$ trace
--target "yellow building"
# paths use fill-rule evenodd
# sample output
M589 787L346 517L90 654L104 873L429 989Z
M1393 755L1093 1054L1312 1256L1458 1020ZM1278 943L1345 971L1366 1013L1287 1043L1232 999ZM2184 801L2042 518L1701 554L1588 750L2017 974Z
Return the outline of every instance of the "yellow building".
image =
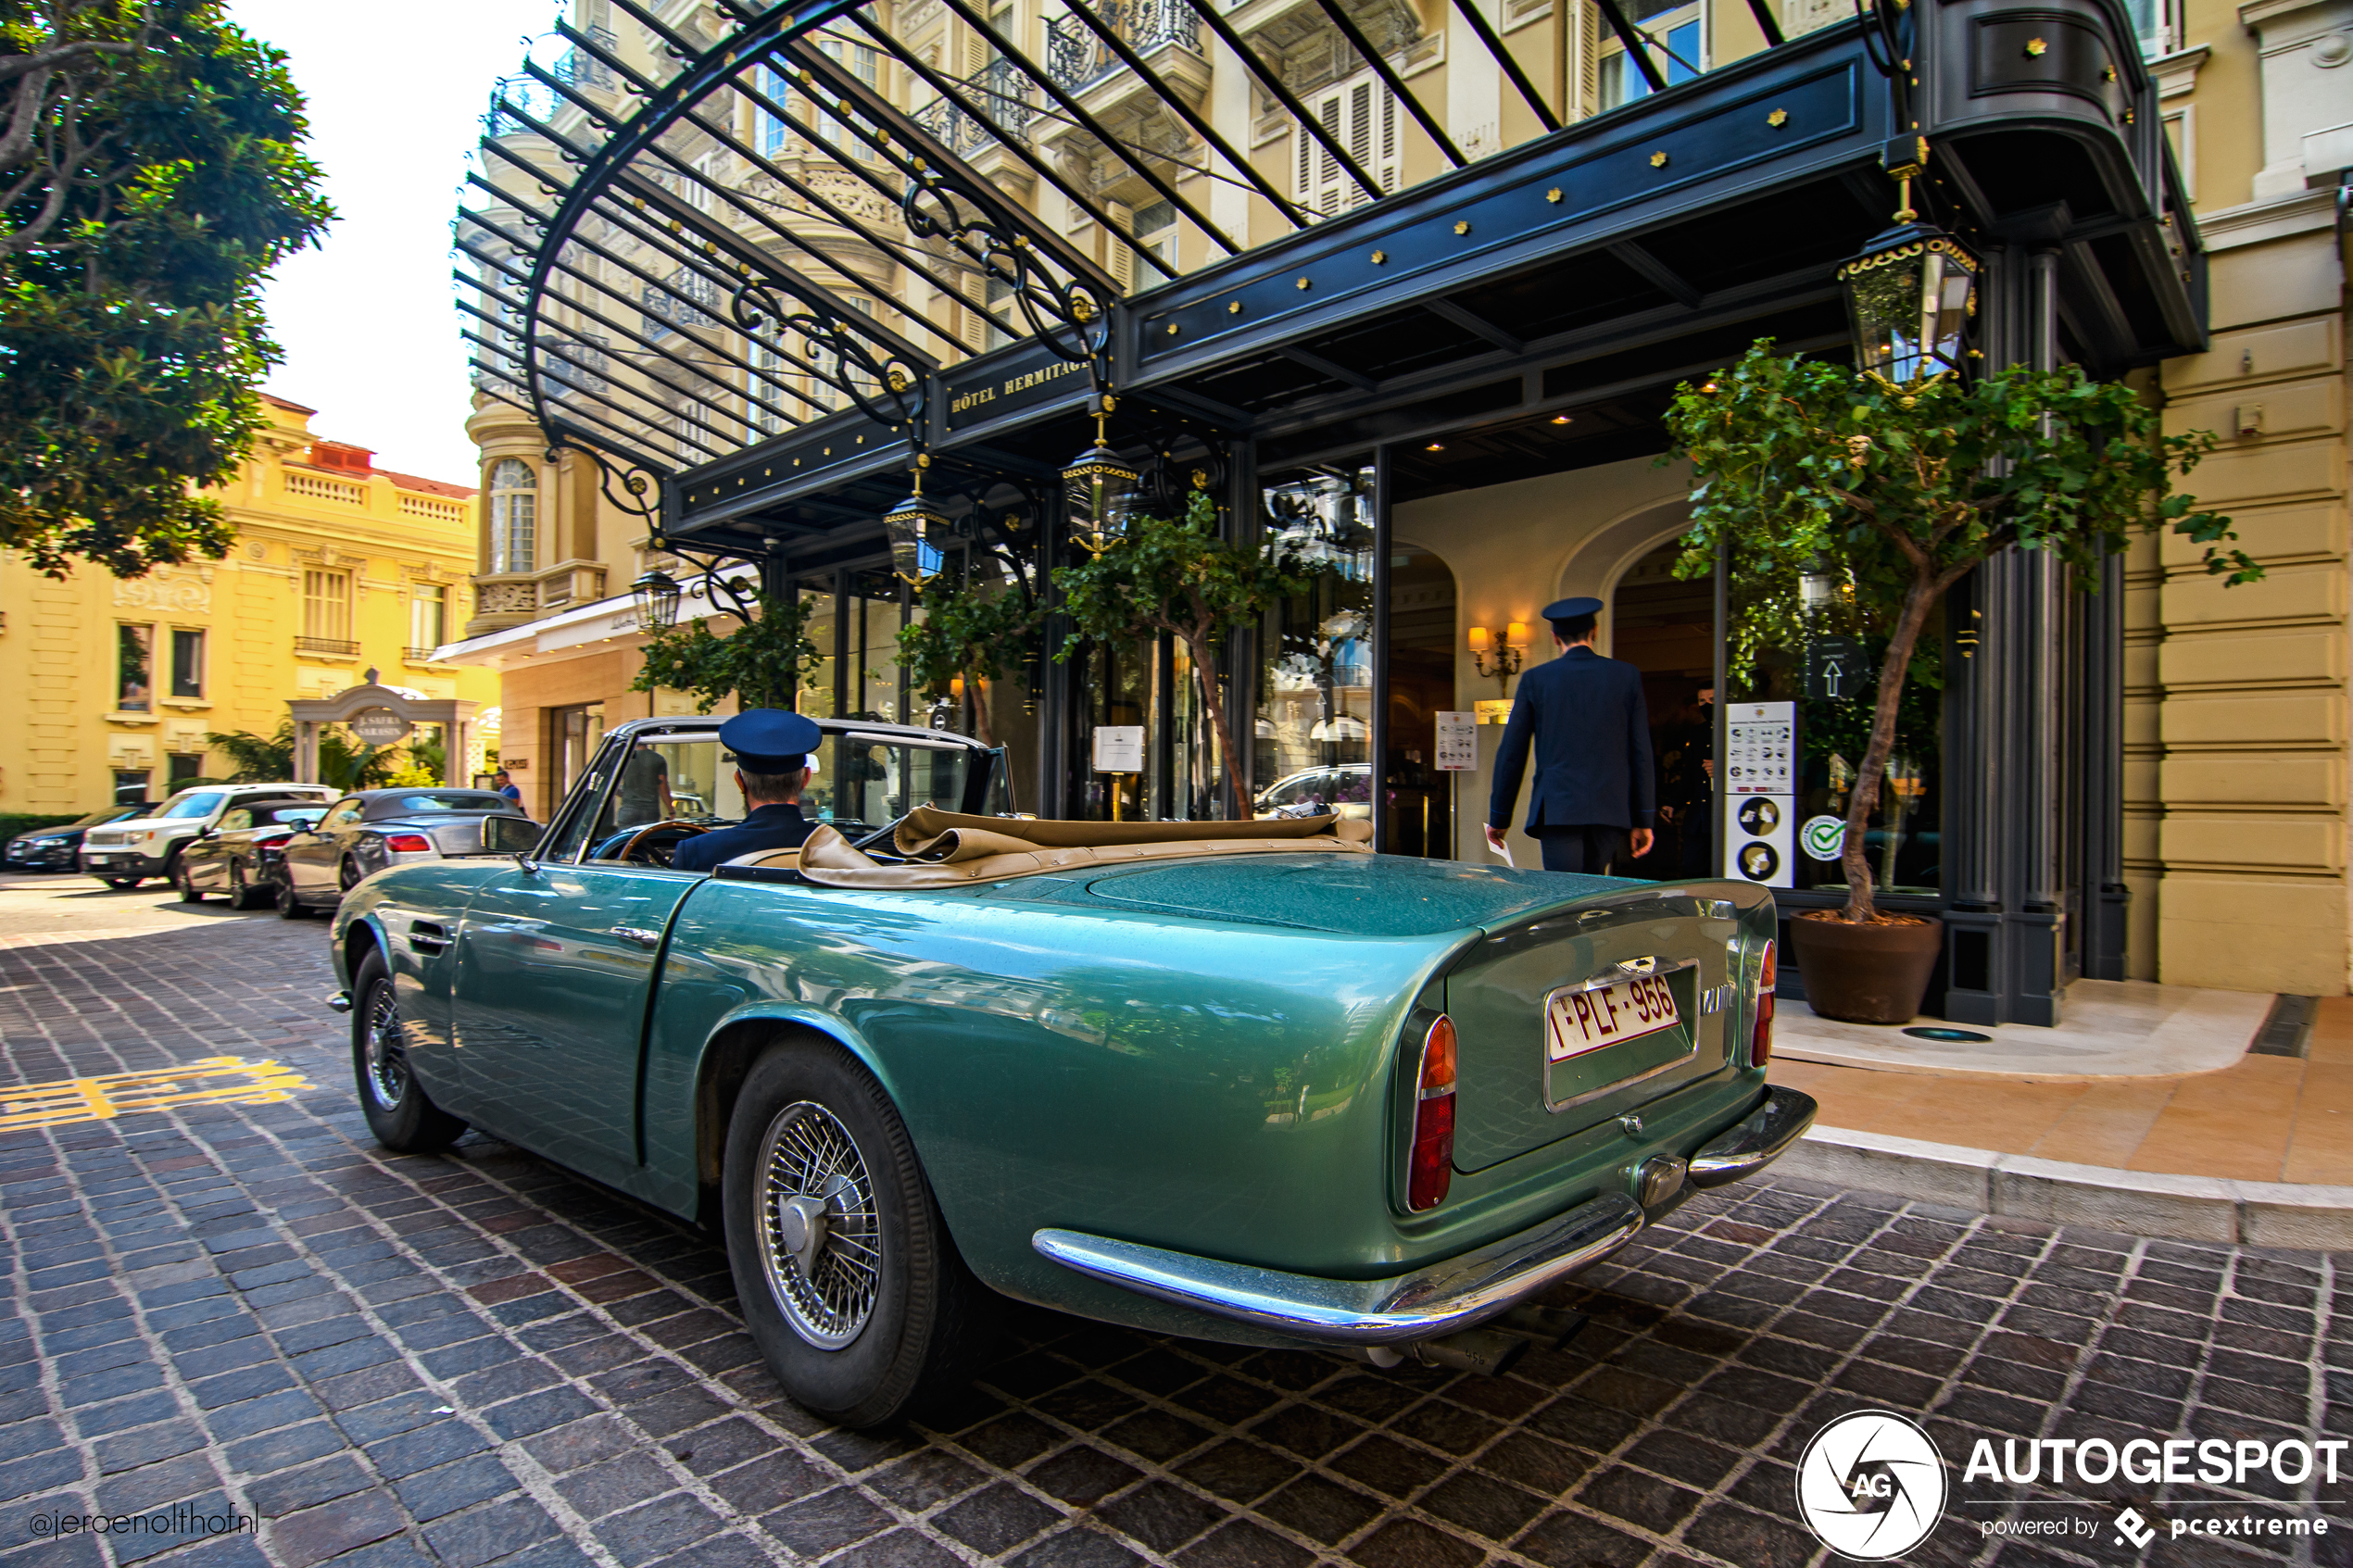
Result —
M61 582L43 576L14 553L0 555L0 679L16 744L0 761L0 813L57 813L92 809L113 799L158 799L188 782L229 771L205 740L208 732L271 734L287 719L289 699L326 696L360 683L371 666L385 684L427 696L496 703L495 676L432 662L429 656L467 616L476 534L472 489L375 468L370 450L313 434L310 408L265 396L270 421L234 483L216 493L237 533L229 554L122 580L86 565Z

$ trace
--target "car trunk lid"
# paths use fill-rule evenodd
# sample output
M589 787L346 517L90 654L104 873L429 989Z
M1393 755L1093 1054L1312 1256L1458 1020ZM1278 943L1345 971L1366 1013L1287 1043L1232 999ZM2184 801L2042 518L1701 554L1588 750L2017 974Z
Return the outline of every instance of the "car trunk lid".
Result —
M1445 1004L1459 1038L1454 1167L1467 1174L1620 1116L1730 1068L1732 1001L1742 926L1736 903L1707 889L1640 888L1501 924L1464 953L1445 978Z

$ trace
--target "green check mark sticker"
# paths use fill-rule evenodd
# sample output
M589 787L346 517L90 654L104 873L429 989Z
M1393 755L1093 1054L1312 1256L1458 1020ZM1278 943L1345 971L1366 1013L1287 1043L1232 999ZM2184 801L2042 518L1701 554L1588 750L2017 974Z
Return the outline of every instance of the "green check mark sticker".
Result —
M1837 859L1842 853L1845 824L1843 819L1825 814L1808 820L1803 824L1800 834L1802 846L1808 856L1818 860L1828 861Z

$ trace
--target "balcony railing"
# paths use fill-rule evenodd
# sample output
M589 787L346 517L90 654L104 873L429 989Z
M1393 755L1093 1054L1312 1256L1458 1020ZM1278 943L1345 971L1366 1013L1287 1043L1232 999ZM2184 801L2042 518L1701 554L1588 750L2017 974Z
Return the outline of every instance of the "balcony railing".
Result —
M1171 44L1201 54L1199 16L1186 0L1105 0L1095 8L1107 26L1136 53L1145 56ZM1058 87L1076 91L1120 66L1120 58L1091 31L1071 17L1049 19L1045 70Z
M412 664L423 664L433 662L433 657L440 644L428 646L405 647L403 651L404 661Z
M1028 143L1027 127L1040 113L1041 94L1035 83L1006 60L997 60L977 74L958 83L960 96L980 112L976 115L944 97L917 111L913 118L935 137L961 155L1005 139Z
M295 649L298 653L334 657L356 657L360 651L360 643L350 640L298 635L294 638Z

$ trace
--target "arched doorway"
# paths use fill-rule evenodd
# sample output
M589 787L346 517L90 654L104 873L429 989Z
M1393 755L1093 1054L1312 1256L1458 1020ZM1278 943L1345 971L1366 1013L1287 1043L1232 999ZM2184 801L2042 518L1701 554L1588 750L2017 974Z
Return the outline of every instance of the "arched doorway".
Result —
M1611 657L1635 665L1642 671L1656 771L1660 820L1652 852L1621 867L1624 875L1659 879L1714 874L1712 761L1715 714L1712 707L1717 647L1712 577L1679 580L1672 571L1682 546L1671 538L1644 553L1620 575L1610 596Z
M1451 859L1454 809L1451 788L1457 775L1435 771L1435 713L1455 708L1456 584L1453 571L1434 551L1400 541L1392 545L1389 563L1389 639L1383 843L1390 852L1429 858Z

